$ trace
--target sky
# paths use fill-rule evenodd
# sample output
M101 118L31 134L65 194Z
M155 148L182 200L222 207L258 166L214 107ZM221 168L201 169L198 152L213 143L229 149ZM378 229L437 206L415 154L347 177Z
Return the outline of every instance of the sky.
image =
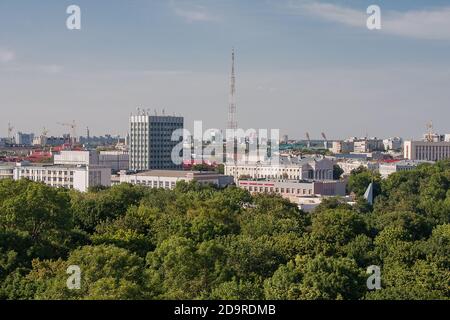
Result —
M238 126L245 129L254 128L278 129L292 138L304 138L307 131L315 139L325 132L329 139L363 136L418 138L425 132L427 122L432 120L436 131L450 134L450 4L448 0L340 0L101 0L1 0L0 5L0 136L7 136L7 122L12 123L16 131L40 133L45 126L51 135L59 135L69 130L60 124L76 120L78 135L84 135L88 126L92 135L126 134L129 115L139 107L184 116L186 128L191 129L195 120L202 120L204 128L225 128L227 119L231 50L236 49L236 92ZM70 30L66 28L67 7L74 4L81 8L81 30ZM377 4L381 10L381 30L369 30L366 25L368 5Z

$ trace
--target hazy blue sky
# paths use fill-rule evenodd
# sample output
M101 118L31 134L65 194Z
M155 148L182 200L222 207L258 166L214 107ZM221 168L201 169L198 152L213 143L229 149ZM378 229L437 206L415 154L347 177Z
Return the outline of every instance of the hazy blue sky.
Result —
M408 138L421 136L428 120L433 120L437 131L450 133L450 4L448 0L343 1L273 0L94 0L1 0L0 5L0 136L6 136L8 120L19 130L40 132L45 125L53 136L68 131L56 123L76 120L81 135L89 125L92 134L125 134L128 117L138 106L184 115L187 127L191 127L194 120L203 120L206 127L224 127L226 122L231 47L235 46L237 55L237 101L239 126L246 128L277 128L292 137L303 138L305 130L317 139L324 130L330 138L342 138L355 135L400 136ZM71 4L80 5L82 12L82 31L69 31L66 27L66 7ZM382 11L382 31L369 31L366 27L366 8L371 4L378 4Z

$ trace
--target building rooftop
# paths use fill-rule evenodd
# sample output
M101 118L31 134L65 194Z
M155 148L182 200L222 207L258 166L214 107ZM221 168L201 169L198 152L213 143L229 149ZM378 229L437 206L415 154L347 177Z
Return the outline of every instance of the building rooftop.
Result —
M204 175L204 176L211 175L220 175L219 173L211 171L193 171L173 170L152 170L148 171L140 172L133 175L140 176L149 176L156 177L160 176L169 177L185 177L189 175L197 175L195 176Z

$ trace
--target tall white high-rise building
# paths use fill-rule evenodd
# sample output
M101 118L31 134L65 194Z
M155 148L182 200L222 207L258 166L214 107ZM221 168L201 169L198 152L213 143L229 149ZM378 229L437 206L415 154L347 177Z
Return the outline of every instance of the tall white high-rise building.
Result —
M141 171L153 169L180 169L182 165L173 163L171 156L173 148L183 139L172 141L172 135L175 130L184 128L184 118L176 116L152 116L145 112L138 111L138 115L130 115L129 132L129 146L130 170Z

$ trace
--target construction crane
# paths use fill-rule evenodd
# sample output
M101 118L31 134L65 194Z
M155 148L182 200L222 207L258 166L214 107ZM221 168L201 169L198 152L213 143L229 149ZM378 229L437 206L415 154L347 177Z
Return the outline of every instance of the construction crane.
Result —
M42 136L45 137L46 137L49 132L49 130L44 127L42 131Z
M76 142L76 128L77 126L75 120L73 120L72 123L57 123L60 125L68 127L71 129L71 132L69 133L71 137L71 143L73 146Z
M327 149L328 149L328 140L324 132L321 133L321 134L324 139L324 148Z
M311 141L310 136L308 132L306 132L306 137L308 142L307 143L307 147L308 149L311 148Z

